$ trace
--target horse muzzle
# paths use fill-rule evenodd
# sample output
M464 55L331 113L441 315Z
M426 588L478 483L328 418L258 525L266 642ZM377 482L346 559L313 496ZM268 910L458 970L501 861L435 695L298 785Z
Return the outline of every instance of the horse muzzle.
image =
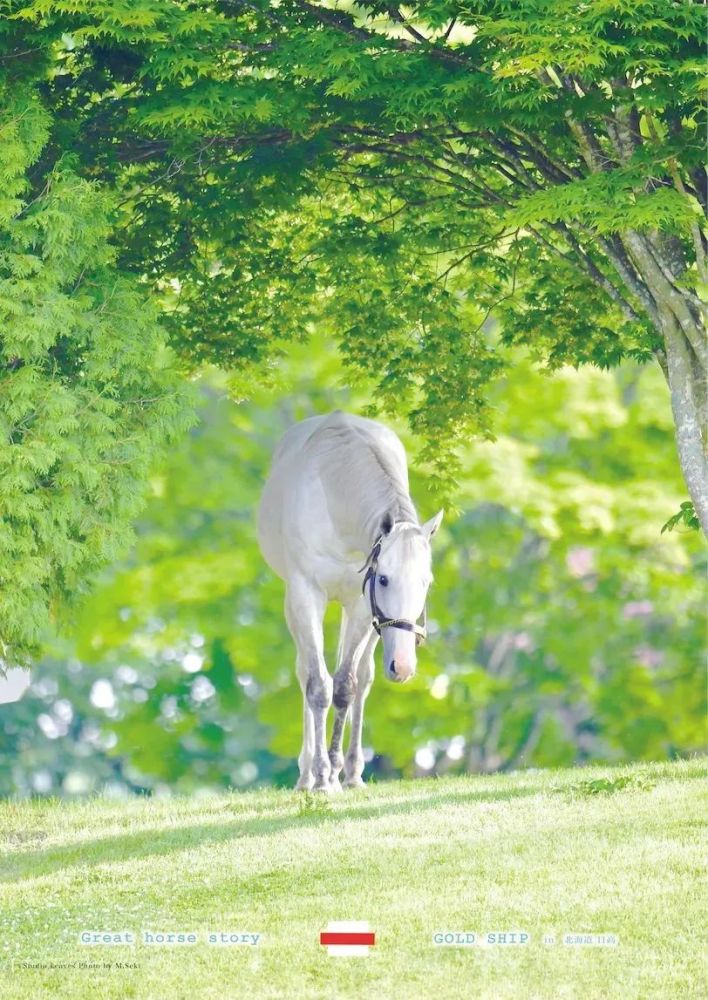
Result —
M391 658L386 665L385 672L388 679L396 683L404 683L413 677L416 671L416 664L404 659Z

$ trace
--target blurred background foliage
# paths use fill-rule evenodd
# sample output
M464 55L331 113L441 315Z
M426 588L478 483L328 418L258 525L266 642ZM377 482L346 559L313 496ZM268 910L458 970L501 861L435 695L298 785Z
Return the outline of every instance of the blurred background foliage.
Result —
M588 761L660 759L699 750L704 745L704 657L705 550L696 532L659 531L683 498L667 390L659 370L629 363L610 372L587 366L547 373L517 351L490 395L497 440L471 442L462 457L457 510L449 511L434 546L435 581L429 600L431 643L422 649L417 679L400 689L378 677L368 701L365 734L368 777L557 766ZM207 371L199 381L200 422L151 479L151 500L137 527L137 542L129 558L110 569L74 616L71 641L50 640L22 700L0 706L0 794L166 793L295 781L301 726L301 700L282 612L283 586L264 565L255 542L255 510L274 444L293 421L338 407L365 413L370 389L347 385L332 344L318 338L292 349L273 374L277 390L263 388L244 404L232 401L224 375ZM416 462L416 443L398 426L409 452L413 496L423 518L434 513L427 471ZM327 617L330 663L334 656L338 615L333 607Z

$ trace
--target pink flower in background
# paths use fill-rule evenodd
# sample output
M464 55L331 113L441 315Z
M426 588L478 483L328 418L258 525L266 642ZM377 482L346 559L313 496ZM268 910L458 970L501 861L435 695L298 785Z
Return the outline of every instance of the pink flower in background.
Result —
M577 578L585 577L594 571L594 552L590 547L577 546L569 549L566 558L566 566L570 574Z
M628 619L642 617L652 614L654 607L653 602L646 600L640 601L629 602L623 606L623 616Z
M514 636L514 647L518 650L526 652L533 651L535 648L535 644L531 636L526 632L520 632Z
M648 669L654 669L660 667L664 660L664 653L661 651L649 646L641 646L634 649L634 654L637 660L640 664Z

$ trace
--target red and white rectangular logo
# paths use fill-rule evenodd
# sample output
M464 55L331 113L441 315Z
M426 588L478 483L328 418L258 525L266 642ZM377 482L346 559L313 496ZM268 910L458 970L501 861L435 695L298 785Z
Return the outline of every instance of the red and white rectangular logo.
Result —
M369 930L369 924L364 921L332 921L327 925L327 930L320 933L320 944L327 947L329 956L340 957L363 957L368 956L370 947L375 945L375 933Z

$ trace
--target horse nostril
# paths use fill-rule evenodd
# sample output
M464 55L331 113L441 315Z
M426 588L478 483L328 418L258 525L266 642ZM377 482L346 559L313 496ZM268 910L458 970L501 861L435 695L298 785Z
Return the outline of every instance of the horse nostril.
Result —
M389 666L389 673L391 677L395 677L396 675L396 669L395 660L391 660Z

